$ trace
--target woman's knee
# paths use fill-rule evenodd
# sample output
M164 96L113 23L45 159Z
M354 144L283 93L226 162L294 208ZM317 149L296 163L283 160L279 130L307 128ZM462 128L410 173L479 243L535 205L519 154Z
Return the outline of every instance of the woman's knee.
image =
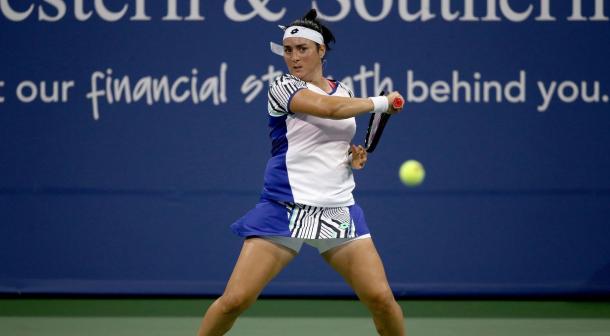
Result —
M393 294L389 288L377 288L367 292L365 295L361 295L361 299L373 314L384 314L390 312L394 310L397 304L393 295Z
M219 305L223 314L228 315L239 315L250 307L256 300L256 296L248 295L245 293L224 293L218 300Z

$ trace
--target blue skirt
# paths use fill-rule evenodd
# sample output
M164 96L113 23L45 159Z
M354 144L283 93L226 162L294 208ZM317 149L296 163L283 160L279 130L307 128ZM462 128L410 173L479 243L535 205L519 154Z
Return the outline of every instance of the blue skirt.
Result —
M291 203L286 203L262 198L255 207L231 225L232 232L242 237L259 236L277 236L316 239L353 238L370 233L362 210L357 204L340 208L327 208L315 207Z

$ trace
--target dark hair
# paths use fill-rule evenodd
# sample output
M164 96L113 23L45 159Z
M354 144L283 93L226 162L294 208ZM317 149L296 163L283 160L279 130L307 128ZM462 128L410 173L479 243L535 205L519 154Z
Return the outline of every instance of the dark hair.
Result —
M322 34L327 51L331 50L329 43L335 43L335 38L331 31L319 20L317 18L317 12L315 9L311 9L303 18L294 21L288 26L299 26L308 28L316 31Z

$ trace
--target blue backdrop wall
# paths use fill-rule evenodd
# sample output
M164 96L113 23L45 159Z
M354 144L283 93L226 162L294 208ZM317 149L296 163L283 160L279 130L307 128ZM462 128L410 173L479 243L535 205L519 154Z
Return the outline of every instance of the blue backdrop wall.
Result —
M608 295L610 291L610 4L604 0L547 1L471 0L445 1L342 0L330 1L204 0L10 1L0 1L0 293L152 294L219 295L242 245L227 227L257 203L270 144L267 136L266 93L269 81L285 69L281 58L269 52L269 41L280 42L281 32L277 27L303 15L311 6L317 7L338 39L325 67L325 73L352 86L357 96L373 95L383 89L399 90L407 100L406 110L390 121L381 143L364 170L356 172L356 200L362 205L395 293L402 296L477 295ZM344 295L352 292L312 249L306 249L264 292L270 295ZM426 181L418 188L403 187L397 176L399 165L407 159L419 159L427 169ZM354 142L361 144L368 117L358 119L359 131Z

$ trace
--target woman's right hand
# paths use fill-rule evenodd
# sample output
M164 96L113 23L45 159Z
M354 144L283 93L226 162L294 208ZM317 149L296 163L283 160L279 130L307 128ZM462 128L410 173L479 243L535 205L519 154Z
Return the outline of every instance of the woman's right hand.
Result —
M388 109L387 113L392 114L399 113L404 107L404 103L405 101L401 94L395 91L394 91L387 95L388 103ZM393 106L393 101L397 98L401 99L403 103L397 108Z

